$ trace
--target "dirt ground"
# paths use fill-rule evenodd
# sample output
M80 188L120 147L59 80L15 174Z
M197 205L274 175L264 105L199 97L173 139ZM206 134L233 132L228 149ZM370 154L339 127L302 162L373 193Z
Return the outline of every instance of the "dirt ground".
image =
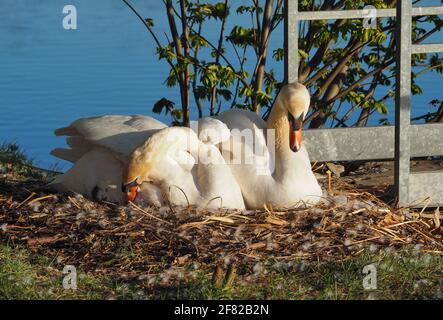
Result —
M380 186L393 185L394 165L393 161L386 161L384 162L374 162L360 163L354 171L347 172L346 177L348 178L345 180L350 182L355 181L353 184L358 188L362 188L371 186L375 187ZM411 162L411 172L422 172L443 170L443 160L415 160ZM353 169L351 165L349 169Z
M395 195L393 194L394 174L394 161L385 161L369 162L357 161L355 162L349 162L338 165L343 172L340 175L342 181L352 186L356 189L361 191L370 192L385 202L391 204L395 204ZM437 158L435 159L419 159L411 161L411 172L443 171L443 158ZM329 169L326 164L319 164L316 171L323 175L318 176L319 180L327 179L326 171Z

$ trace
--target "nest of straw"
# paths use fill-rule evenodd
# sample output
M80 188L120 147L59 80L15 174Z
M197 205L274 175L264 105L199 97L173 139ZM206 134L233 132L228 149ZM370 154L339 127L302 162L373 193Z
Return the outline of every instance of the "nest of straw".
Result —
M78 195L59 195L45 191L43 183L30 181L22 182L5 179L0 182L0 237L3 242L25 245L34 251L54 258L55 262L61 265L73 264L88 272L103 273L117 277L132 278L144 274L152 274L171 267L179 268L190 263L198 264L201 268L223 264L232 264L248 266L270 258L282 262L295 261L300 259L322 261L348 259L358 255L367 249L372 250L389 247L418 246L425 251L442 254L443 248L441 219L439 211L410 210L407 215L383 202L372 193L355 189L338 178L325 183L330 195L321 203L313 207L287 210L276 210L270 207L255 211L215 210L204 210L191 207L141 207L137 205L120 206L110 203L97 203Z

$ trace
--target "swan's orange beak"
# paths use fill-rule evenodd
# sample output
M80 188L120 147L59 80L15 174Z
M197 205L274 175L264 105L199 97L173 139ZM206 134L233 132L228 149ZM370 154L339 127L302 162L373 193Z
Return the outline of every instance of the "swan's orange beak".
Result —
M301 117L298 119L294 119L291 114L289 117L290 136L289 143L290 149L294 152L296 152L300 150L302 143L302 138L303 122L301 118Z
M130 183L122 185L122 190L125 194L127 203L128 202L131 201L131 202L135 201L135 200L140 189L139 185L135 181Z
M126 200L131 202L135 201L136 198L138 193L138 187L130 187L126 193Z
M302 143L302 128L301 128L298 130L292 131L290 134L290 147L292 151L296 152L300 150Z

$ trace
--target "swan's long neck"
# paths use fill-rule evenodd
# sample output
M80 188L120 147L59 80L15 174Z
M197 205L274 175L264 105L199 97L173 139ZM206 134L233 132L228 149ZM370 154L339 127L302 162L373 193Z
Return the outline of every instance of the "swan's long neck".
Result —
M294 170L293 165L289 159L289 158L293 157L293 152L289 146L289 127L288 112L282 103L279 98L277 98L271 111L267 121L267 126L268 130L274 130L275 138L275 169L274 176L276 180L281 180L288 177Z

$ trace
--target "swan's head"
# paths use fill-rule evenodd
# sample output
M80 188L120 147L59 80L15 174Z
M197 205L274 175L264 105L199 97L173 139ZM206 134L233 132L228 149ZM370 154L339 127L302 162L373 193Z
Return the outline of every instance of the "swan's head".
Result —
M308 112L310 104L310 95L306 87L299 83L292 83L284 86L280 91L278 97L281 106L285 108L288 114L289 128L289 146L292 151L296 152L301 149L302 139L302 135L303 121Z
M128 163L123 171L122 182L122 190L125 194L127 201L133 201L135 200L140 189L142 183L150 181L150 174L152 170L152 164L156 162L152 152L149 151L149 147L145 143L139 147L134 150L130 155Z
M130 154L127 164L123 171L122 180L122 191L125 193L127 201L134 201L140 189L141 184L146 182L158 185L162 185L162 180L167 173L166 170L173 170L179 167L191 167L195 164L194 159L187 151L190 147L190 141L196 141L195 134L189 128L171 127L160 130L154 134Z

